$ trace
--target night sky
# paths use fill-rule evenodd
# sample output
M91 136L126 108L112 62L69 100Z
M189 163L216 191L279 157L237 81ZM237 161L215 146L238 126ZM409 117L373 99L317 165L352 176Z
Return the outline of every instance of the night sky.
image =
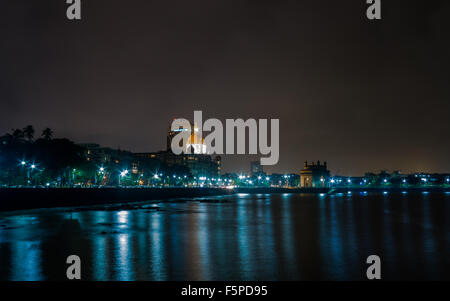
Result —
M347 175L361 175L366 171L391 170L437 172L450 172L450 17L450 1L382 0L382 21L367 21L365 0L252 1L182 0L178 1L122 0L82 0L82 21L67 21L65 0L2 0L0 7L0 134L32 124L39 133L45 126L53 128L57 137L67 137L77 142L89 142L138 152L157 151L165 148L167 128L174 117L193 118L193 110L202 110L205 118L280 118L280 160L278 165L265 169L270 172L299 172L305 160L326 160L332 172ZM224 158L224 171L248 171L249 157L235 156Z

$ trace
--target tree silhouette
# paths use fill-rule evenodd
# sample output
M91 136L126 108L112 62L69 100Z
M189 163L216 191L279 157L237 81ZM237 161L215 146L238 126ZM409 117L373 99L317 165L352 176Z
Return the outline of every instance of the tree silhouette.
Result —
M29 125L24 128L23 127L23 132L24 136L28 141L32 141L33 140L35 131L33 126L31 125Z
M51 130L51 129L47 127L48 128L46 128L42 131L42 135L41 136L46 140L51 140L53 136L53 130Z
M14 140L20 140L24 138L24 132L20 129L13 129L12 136Z

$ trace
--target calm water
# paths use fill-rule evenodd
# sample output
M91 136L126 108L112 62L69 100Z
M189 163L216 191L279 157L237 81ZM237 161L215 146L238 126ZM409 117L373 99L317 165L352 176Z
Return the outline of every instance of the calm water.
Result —
M80 256L82 265L82 279L103 280L334 280L356 280L365 279L367 255L378 254L382 261L382 278L387 279L450 279L450 194L440 193L377 194L362 195L355 193L351 195L276 194L244 194L213 198L224 202L217 203L193 201L178 203L140 203L141 208L132 208L128 206L96 207L89 209L53 209L0 213L0 280L45 280L66 279L66 257L73 254Z

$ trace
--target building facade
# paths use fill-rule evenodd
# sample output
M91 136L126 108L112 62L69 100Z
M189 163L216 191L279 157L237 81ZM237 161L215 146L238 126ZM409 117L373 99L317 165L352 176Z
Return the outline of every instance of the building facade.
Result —
M221 172L221 156L214 156L199 154L184 154L176 155L170 150L167 151L162 151L151 153L136 153L134 154L137 159L155 159L159 161L169 167L177 165L182 166L188 167L192 176L203 177L209 177L213 178L219 176Z
M264 174L263 167L260 163L260 161L254 161L250 162L250 167L251 175L254 176L263 176Z
M328 187L329 183L330 173L327 169L327 163L321 164L320 161L317 161L317 164L308 164L305 160L304 168L300 172L300 186L306 188L319 188Z

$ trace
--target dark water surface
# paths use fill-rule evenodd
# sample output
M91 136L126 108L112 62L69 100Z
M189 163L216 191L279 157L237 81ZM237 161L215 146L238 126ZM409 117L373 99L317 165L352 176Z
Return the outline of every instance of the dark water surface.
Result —
M46 209L0 213L0 280L66 280L67 256L74 254L81 258L82 279L87 280L322 280L366 280L366 257L374 253L382 258L382 279L450 279L450 193L430 193L396 194L389 193L320 195L316 194L241 194L213 198L224 202L197 201L166 203L139 203L140 208L127 205L108 207Z

